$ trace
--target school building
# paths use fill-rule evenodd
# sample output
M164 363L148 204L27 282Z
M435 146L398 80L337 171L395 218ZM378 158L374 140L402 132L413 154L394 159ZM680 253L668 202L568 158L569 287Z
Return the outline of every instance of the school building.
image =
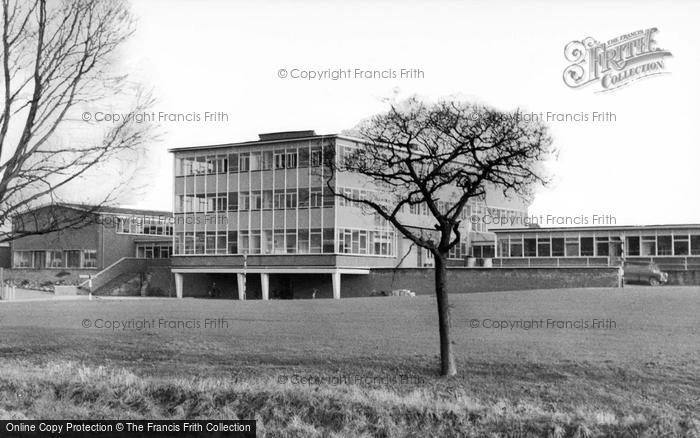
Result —
M204 296L212 283L232 298L341 297L341 281L368 275L372 269L400 266L406 268L432 266L431 253L414 246L390 225L365 209L334 195L327 185L329 170L324 166L329 154L340 154L363 145L361 140L341 135L317 135L313 130L260 134L258 140L227 144L184 147L170 150L174 156L174 225L172 268L177 296ZM456 265L463 266L466 255L489 258L494 254L496 237L482 220L470 220L487 214L512 218L527 216L527 205L519 200L504 199L496 190L488 193L484 201L470 203L463 213L462 243L453 249L449 257ZM356 200L371 191L357 174L341 173L334 176L330 183L336 192L348 191ZM417 228L432 229L431 215L425 205L415 205L400 212L403 222Z
M165 211L135 209L62 203L38 207L13 218L12 231L17 237L11 242L12 268L22 270L67 270L71 271L82 270L87 274L98 272L125 258L168 259L172 252L172 213ZM22 235L34 231L41 231L40 234ZM43 231L60 228L60 230L47 232Z
M616 266L622 263L623 259L655 262L662 270L681 271L700 270L700 223L680 225L608 226L582 227L494 229L494 233L497 237L496 259L493 266L514 267L520 266L537 267Z

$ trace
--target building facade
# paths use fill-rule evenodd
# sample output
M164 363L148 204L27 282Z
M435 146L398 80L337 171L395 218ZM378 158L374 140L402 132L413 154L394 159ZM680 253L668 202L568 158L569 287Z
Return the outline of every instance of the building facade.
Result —
M662 269L673 270L685 270L700 269L700 224L682 225L614 226L545 228L525 228L494 230L497 237L496 266L580 266L619 265L625 259L656 262Z
M142 210L108 207L95 207L67 204L61 204L37 208L13 219L13 234L21 235L23 230L40 230L47 229L47 223L71 224L62 230L14 238L11 244L12 267L18 269L82 270L99 271L125 257L158 258L169 258L172 252L172 213L164 211Z
M359 175L340 173L332 177L324 165L329 155L363 146L360 140L339 135L317 135L312 131L260 134L258 141L171 149L174 155L174 231L172 264L178 296L186 292L202 296L214 281L243 300L253 287L260 298L268 299L272 288L279 291L272 296L307 296L324 295L325 282L311 278L321 276L331 281L332 297L340 297L341 275L366 275L373 267L432 267L430 253L414 246L385 221L360 206L335 196L333 192L348 192L355 199L371 195L372 188L366 186ZM463 242L452 251L450 258L462 266L466 257L476 251L482 256L494 251L496 241L482 217L488 214L524 217L527 213L527 205L490 194L484 202L469 204L464 213ZM403 222L418 228L432 229L433 220L426 206L416 205L401 212ZM296 282L296 290L291 293L284 284Z

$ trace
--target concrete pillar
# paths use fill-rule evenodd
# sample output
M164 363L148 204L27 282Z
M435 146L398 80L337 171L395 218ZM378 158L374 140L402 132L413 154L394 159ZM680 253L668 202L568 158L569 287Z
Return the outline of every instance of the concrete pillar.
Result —
M336 299L340 299L341 277L340 271L336 271L331 274L332 276L333 298Z
M179 273L174 273L175 278L175 282L176 296L178 298L183 298L183 274Z
M246 298L246 274L239 273L237 275L238 295L238 299L241 300L245 300Z
M262 296L262 300L269 300L269 274L265 273L261 273L261 284Z

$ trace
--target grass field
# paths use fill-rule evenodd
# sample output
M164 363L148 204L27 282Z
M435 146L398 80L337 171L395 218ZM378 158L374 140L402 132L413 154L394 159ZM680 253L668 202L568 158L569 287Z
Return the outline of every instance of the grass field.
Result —
M432 297L286 301L158 300L4 303L0 307L0 418L207 418L257 418L260 436L700 436L700 287L627 287L623 289L592 289L510 292L452 295L453 329L459 376L447 379L438 378L436 309ZM555 325L600 320L600 327L586 329L547 327L548 318ZM126 329L103 328L108 320L132 325ZM497 330L492 320L514 325ZM531 321L542 321L543 327L526 329ZM138 328L146 320L153 326Z

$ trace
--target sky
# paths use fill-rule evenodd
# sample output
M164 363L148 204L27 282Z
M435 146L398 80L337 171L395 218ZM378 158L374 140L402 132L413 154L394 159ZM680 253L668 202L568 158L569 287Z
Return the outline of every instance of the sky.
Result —
M698 138L695 133L700 111L696 102L700 64L699 2L654 2L612 1L571 2L335 1L222 1L132 0L132 10L137 19L137 30L122 52L119 65L153 92L158 101L153 111L169 114L199 114L200 121L160 123L164 134L148 148L148 187L124 202L139 207L171 209L172 161L168 148L254 140L262 132L314 129L317 133L336 133L385 108L384 97L403 98L415 94L431 99L454 95L505 110L520 108L534 113L579 114L608 113L608 121L549 121L558 154L546 164L553 182L538 191L529 213L562 217L609 215L619 224L700 223ZM612 91L597 94L597 87L568 88L561 77L568 64L563 51L569 42L590 37L603 42L641 29L658 28L654 36L657 46L673 53L664 59L664 74L652 76ZM291 72L335 70L393 70L399 77L401 69L420 69L420 77L319 79L290 78ZM205 112L226 114L226 120L203 121Z

